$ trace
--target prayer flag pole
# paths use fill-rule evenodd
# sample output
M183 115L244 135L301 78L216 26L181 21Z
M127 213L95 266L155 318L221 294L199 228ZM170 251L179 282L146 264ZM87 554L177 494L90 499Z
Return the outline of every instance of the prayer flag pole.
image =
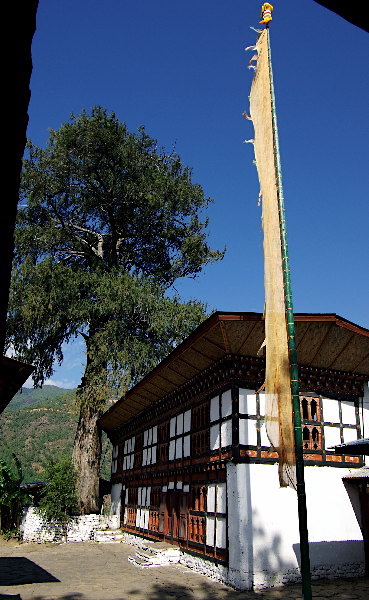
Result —
M272 105L272 114L276 177L277 177L277 188L279 211L284 283L285 303L290 366L292 402L293 406L296 465L296 476L299 523L301 566L302 588L304 600L312 600L310 563L307 520L307 514L304 469L303 445L299 393L299 380L292 295L287 236L281 166L276 110L273 75L271 58L270 35L268 29L268 56Z
M268 436L279 455L279 480L281 486L290 486L297 490L300 543L302 590L304 600L312 600L304 468L299 390L299 381L292 296L284 201L275 98L269 32L269 24L272 19L273 6L267 2L262 5L260 22L266 26L264 31L257 30L259 34L256 45L248 48L256 51L249 64L255 71L250 96L251 119L254 125L255 139L250 141L254 144L255 160L260 182L260 196L262 200L262 216L264 235L264 257L266 368L265 382L266 400L266 424ZM250 64L256 60L256 67Z

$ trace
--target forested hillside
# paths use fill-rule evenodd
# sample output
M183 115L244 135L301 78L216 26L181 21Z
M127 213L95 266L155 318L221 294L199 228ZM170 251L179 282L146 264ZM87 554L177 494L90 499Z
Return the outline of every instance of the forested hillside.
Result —
M78 420L79 410L75 400L75 391L47 385L39 389L24 389L16 395L5 410L0 416L0 459L13 466L12 452L16 454L22 465L24 482L43 480L46 463L51 459L56 459L63 454L71 455L75 432ZM103 445L102 464L102 476L109 479L110 475L110 446L105 437Z

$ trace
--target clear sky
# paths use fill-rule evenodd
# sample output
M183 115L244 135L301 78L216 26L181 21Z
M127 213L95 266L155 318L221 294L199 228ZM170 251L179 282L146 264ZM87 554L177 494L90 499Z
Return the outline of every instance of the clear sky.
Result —
M193 181L201 184L214 201L209 210L209 237L214 248L228 247L223 262L208 267L197 280L180 280L176 288L184 299L199 298L215 310L262 312L264 303L261 210L257 205L259 191L252 146L242 141L253 137L252 124L240 116L246 108L253 72L247 67L250 54L243 49L255 42L256 34L249 26L258 27L260 0L62 0L40 0L33 50L33 68L28 136L38 145L44 145L50 128L58 128L72 114L99 104L112 111L133 130L141 125L166 148L175 146L184 163L193 168ZM369 35L311 0L275 0L271 38L295 312L336 313L369 329L368 201L369 183ZM57 369L52 381L67 388L79 384L84 345L79 340L66 351L63 366Z

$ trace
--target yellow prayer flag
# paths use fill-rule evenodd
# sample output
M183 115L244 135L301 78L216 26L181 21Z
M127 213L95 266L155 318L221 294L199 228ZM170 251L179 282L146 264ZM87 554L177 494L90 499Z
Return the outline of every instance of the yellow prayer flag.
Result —
M269 439L272 445L279 452L279 477L281 486L290 486L296 489L296 466L291 389L290 366L287 335L281 241L275 149L272 112L271 77L268 56L268 32L266 28L259 37L256 46L258 56L250 96L250 111L255 133L254 138L255 159L259 178L262 201L262 220L264 235L264 266L265 312L266 368L265 386L266 398L266 426Z

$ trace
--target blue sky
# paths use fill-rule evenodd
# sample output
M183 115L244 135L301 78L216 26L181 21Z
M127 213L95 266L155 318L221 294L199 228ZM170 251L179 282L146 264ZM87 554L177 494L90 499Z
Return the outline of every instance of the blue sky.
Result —
M247 67L250 56L243 48L254 43L256 34L249 26L258 27L260 0L188 0L184 1L120 0L40 0L33 50L34 69L31 84L28 136L38 145L44 145L50 128L58 128L72 114L99 104L112 111L134 131L140 124L166 148L175 146L184 163L193 168L193 180L201 184L214 201L209 210L209 236L213 247L228 249L223 262L207 268L197 280L182 280L175 286L184 299L199 298L212 308L228 311L262 311L264 303L262 241L257 173L253 163L253 147L242 141L253 137L252 125L240 115L247 107L252 73ZM311 0L275 0L271 37L295 312L335 312L369 329L368 233L369 149L369 35ZM63 366L56 369L52 382L71 388L79 383L83 361L83 343L79 340L66 350Z

